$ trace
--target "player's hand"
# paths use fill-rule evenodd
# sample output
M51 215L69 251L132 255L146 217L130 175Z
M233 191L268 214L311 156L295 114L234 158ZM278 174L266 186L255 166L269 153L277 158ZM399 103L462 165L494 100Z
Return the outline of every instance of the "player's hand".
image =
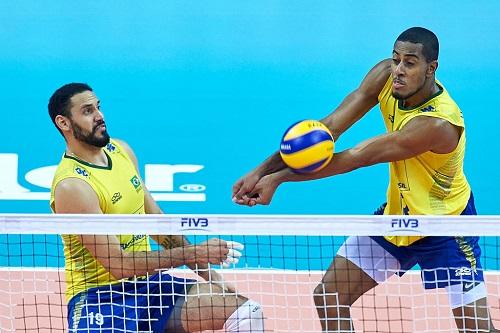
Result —
M228 258L227 257L229 250L225 241L216 237L205 242L199 244L195 246L195 250L196 262L203 265L208 264L219 264Z
M262 177L260 175L254 172L250 172L250 173L241 178L233 185L232 192L232 198L233 202L238 203L236 204L243 205L252 206L251 202L251 198L249 195L250 192L254 191L255 186L259 181Z
M239 243L231 241L226 241L218 238L214 238L195 246L195 250L196 262L203 265L210 264L223 265L224 267L228 267L232 264L237 264L241 255L240 249L241 251L243 249L243 245Z
M275 173L262 177L254 187L253 191L249 193L248 197L248 201L247 206L263 205L269 205L278 186L279 186L280 182L278 181Z

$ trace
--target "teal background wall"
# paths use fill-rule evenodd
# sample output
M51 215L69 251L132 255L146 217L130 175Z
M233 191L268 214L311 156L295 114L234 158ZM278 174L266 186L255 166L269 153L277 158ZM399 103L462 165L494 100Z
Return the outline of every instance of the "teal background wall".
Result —
M500 118L496 101L500 88L500 44L498 40L500 3L496 1L465 2L443 1L422 1L412 4L395 1L349 2L341 1L209 1L153 1L142 3L127 1L43 2L22 0L0 2L0 108L2 120L0 154L18 154L17 170L1 164L0 212L49 212L47 200L12 200L12 186L9 190L4 179L13 179L28 192L47 193L48 188L35 185L24 177L29 171L57 163L64 149L64 142L48 118L46 106L49 96L62 84L73 81L89 82L100 98L111 135L126 140L134 148L143 171L146 164L187 164L204 165L198 173L176 173L170 193L185 193L185 184L198 184L206 201L160 201L162 208L169 213L212 213L369 214L384 200L388 171L386 165L380 165L324 180L281 186L270 207L239 207L230 201L232 183L277 149L282 133L291 123L304 118L320 119L338 105L376 62L391 55L394 40L401 31L412 26L426 26L440 37L441 49L438 76L461 107L466 119L468 139L466 171L475 193L478 210L483 214L499 214L499 158L497 140ZM384 130L377 107L340 139L336 149L344 149Z

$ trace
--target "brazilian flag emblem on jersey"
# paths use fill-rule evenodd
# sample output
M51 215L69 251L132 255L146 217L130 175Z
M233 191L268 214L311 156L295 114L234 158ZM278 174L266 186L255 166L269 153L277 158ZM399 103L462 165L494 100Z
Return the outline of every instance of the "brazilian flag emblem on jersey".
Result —
M136 190L138 190L139 189L141 185L141 181L139 179L135 174L130 180L130 181Z

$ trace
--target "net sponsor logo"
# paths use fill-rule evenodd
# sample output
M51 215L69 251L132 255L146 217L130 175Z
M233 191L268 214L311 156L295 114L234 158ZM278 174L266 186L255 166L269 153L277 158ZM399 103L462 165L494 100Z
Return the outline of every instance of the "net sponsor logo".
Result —
M202 217L182 217L181 220L181 230L185 231L189 230L190 231L196 230L203 231L207 231L209 227L209 222L208 218Z
M390 232L402 231L406 231L419 233L420 231L418 230L419 226L419 220L415 218L392 218L391 221L391 227Z
M50 197L50 190L54 173L56 172L57 165L44 166L21 172L19 166L19 158L18 154L12 153L0 153L0 200L48 201ZM156 201L172 201L195 202L203 202L207 201L206 194L206 187L204 184L192 183L181 184L174 188L175 181L179 182L180 175L195 174L204 168L204 165L192 164L144 164L144 183ZM19 179L24 177L25 182L21 186ZM35 187L39 187L46 190L34 190Z

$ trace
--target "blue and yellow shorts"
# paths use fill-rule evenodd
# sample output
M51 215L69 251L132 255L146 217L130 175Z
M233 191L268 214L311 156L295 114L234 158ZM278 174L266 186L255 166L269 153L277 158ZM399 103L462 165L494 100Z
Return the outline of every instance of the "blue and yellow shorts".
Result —
M484 282L483 271L480 260L481 250L478 243L480 237L455 236L457 237L433 236L429 236L417 241L409 246L399 247L391 243L381 236L372 236L371 238L393 256L400 263L400 270L399 275L403 275L408 270L418 264L421 269L421 275L425 289L441 288L457 284L463 284L464 290L468 288L471 289L480 282ZM474 203L472 192L468 203L461 215L477 215ZM378 209L374 214L380 214L382 210Z
M133 280L125 280L118 283L92 288L73 297L68 304L68 319L70 332L100 332L104 333L121 332L164 332L177 299L185 296L195 281L187 279L177 278L167 274L158 273L150 276Z

